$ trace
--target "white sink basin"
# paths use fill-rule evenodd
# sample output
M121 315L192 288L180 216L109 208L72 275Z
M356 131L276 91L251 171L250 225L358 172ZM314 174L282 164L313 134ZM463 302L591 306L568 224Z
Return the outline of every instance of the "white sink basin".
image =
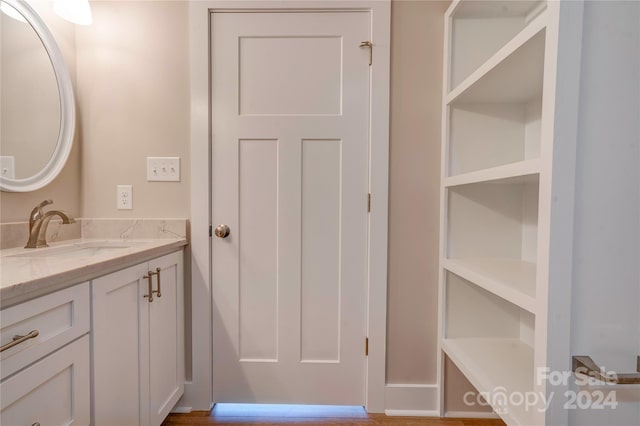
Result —
M23 252L6 256L7 257L44 258L54 258L63 259L98 256L104 254L109 254L114 252L132 247L135 243L125 242L101 241L93 241L53 247L38 249L27 249Z

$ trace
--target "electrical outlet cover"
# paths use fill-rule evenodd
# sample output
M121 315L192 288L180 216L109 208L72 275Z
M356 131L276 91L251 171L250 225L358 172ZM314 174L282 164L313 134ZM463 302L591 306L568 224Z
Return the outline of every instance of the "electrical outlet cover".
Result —
M122 210L129 210L133 209L132 185L117 185L117 209Z

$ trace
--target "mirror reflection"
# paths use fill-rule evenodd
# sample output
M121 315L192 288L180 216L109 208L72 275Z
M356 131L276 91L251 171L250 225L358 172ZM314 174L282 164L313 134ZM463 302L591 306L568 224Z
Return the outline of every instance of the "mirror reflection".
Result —
M35 30L20 13L5 2L1 2L3 8L0 16L0 171L4 178L23 179L36 175L45 167L51 158L57 145L61 120L60 97L55 72L47 51Z

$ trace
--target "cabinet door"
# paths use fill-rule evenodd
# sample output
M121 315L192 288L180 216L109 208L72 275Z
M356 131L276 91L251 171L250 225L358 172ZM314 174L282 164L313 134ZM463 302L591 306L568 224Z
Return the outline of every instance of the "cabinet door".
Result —
M160 425L183 394L185 377L184 368L184 325L183 290L183 255L181 251L157 259L149 263L149 270L154 272L160 267L159 280L154 276L154 290L160 290L160 294L154 294L153 302L149 304L149 358L148 362L149 370L149 425Z
M148 271L145 263L96 279L92 281L94 370L94 390L95 394L94 415L94 424L107 426L120 425L126 426L148 424L147 410L140 410L141 401L148 400L149 380L145 369L148 358L148 344L145 344L148 324L149 301L144 296L148 291L148 281L144 277Z
M90 389L89 336L84 336L26 369L4 380L0 385L1 402L0 425L31 425L37 423L43 425L90 425Z

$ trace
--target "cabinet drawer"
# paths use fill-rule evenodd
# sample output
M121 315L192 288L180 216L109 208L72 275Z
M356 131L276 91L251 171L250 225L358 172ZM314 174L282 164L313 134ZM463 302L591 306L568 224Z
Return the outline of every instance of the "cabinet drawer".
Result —
M90 325L90 312L89 283L83 283L0 311L0 344L4 346L12 341L15 335L25 336L34 331L38 331L37 337L28 339L17 345L0 352L0 379L4 379L89 331Z
M90 425L90 385L89 336L87 335L0 383L1 404L0 417L0 425L32 425L38 423L42 425Z

